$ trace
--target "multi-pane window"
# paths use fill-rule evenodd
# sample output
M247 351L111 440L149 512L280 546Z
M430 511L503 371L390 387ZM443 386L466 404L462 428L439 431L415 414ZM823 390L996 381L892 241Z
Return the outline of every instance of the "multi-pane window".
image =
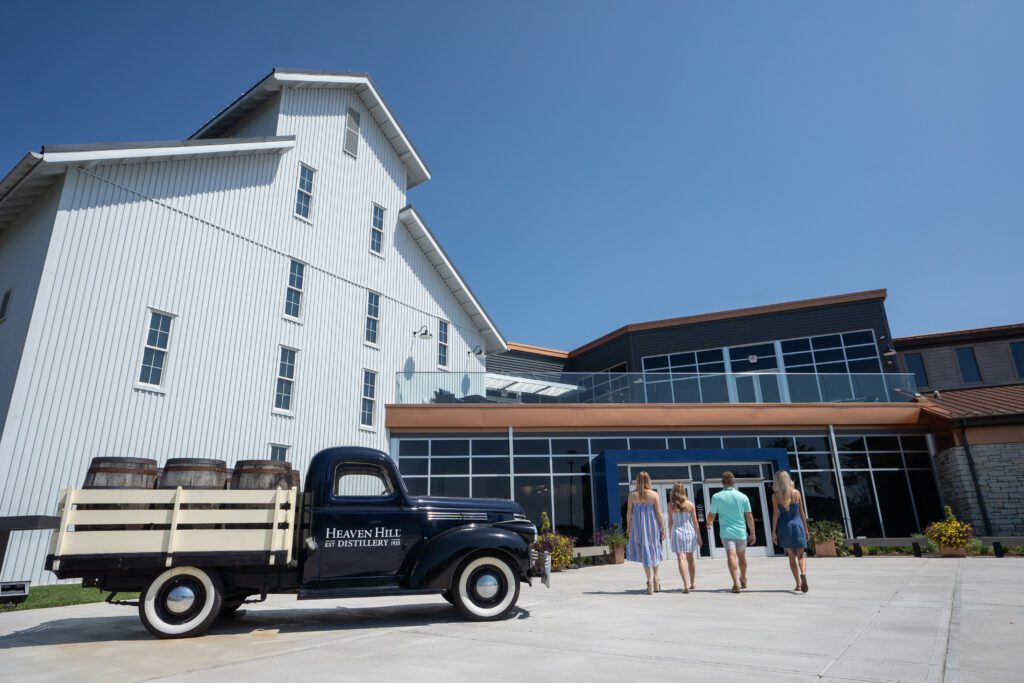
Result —
M304 283L304 274L305 264L295 260L291 260L290 266L288 286L286 296L285 315L294 318L299 318L301 313L301 305Z
M161 386L166 363L172 317L168 315L154 311L150 311L150 320L146 338L141 370L138 383L153 386Z
M3 295L0 301L0 322L6 320L10 307L13 290L8 289Z
M1024 378L1024 342L1010 342L1010 348L1016 370L1017 376L1020 378Z
M375 421L376 383L377 374L369 370L363 370L360 418L360 425L373 428Z
M270 460L284 462L288 460L289 446L277 444L270 444Z
M955 353L960 372L961 378L964 383L977 383L981 382L981 377L974 350L972 347L964 347L955 349Z
M372 210L372 215L370 247L371 251L380 254L382 250L384 231L384 209L374 204Z
M296 196L295 214L307 220L311 217L311 209L313 198L315 170L301 163Z
M380 294L370 291L368 293L366 315L366 323L364 341L374 345L378 343L380 320Z
M275 393L275 409L290 412L292 408L297 356L297 350L281 346Z
M346 153L356 158L358 154L360 117L358 112L350 108L347 113L345 133L343 146Z
M449 323L445 321L439 321L438 336L438 366L447 368L449 359Z
M922 354L918 353L906 353L904 358L908 372L914 375L917 388L928 387L929 383L923 359Z

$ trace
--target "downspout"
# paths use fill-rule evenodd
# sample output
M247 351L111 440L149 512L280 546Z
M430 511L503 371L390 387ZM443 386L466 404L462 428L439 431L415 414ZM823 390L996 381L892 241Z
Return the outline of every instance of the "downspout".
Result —
M976 468L971 449L967 438L966 429L966 421L962 419L959 422L961 443L964 448L977 500L981 513L986 535L991 536L992 530L990 521L984 501Z

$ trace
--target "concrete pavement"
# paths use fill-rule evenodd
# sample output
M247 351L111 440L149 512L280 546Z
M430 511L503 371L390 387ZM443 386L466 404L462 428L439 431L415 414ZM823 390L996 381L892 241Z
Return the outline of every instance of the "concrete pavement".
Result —
M142 681L160 678L173 681L356 680L385 677L420 681L585 679L631 681L651 676L742 681L1017 681L1024 666L1024 560L1010 558L928 559L906 558L855 558L810 560L811 591L807 595L790 592L791 577L785 559L751 559L750 590L733 596L723 561L698 562L698 591L685 596L673 563L663 563L663 594L645 596L642 569L632 564L571 570L554 575L552 589L523 586L519 610L511 620L485 624L465 622L440 596L296 602L291 596L273 596L239 620L218 622L204 638L176 641L155 641L140 624L135 609L100 604L0 614L0 680Z

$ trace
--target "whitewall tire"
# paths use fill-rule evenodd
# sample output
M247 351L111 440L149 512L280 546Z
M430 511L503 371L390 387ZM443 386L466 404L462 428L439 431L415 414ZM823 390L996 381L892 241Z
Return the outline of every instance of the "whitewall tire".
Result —
M484 555L472 559L463 566L456 575L451 594L455 605L464 616L475 621L488 621L501 619L507 616L518 600L520 585L518 574L504 559L493 555Z
M166 639L191 637L203 634L219 615L223 605L223 588L221 580L215 572L193 567L174 567L157 576L143 591L139 600L140 617L147 630L156 637Z

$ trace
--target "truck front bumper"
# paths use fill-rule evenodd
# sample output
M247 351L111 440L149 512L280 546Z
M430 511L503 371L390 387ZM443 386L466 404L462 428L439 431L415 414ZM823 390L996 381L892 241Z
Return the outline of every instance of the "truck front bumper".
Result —
M531 550L530 577L540 577L543 584L548 588L550 588L552 562L550 553L545 551L541 553L535 550Z

